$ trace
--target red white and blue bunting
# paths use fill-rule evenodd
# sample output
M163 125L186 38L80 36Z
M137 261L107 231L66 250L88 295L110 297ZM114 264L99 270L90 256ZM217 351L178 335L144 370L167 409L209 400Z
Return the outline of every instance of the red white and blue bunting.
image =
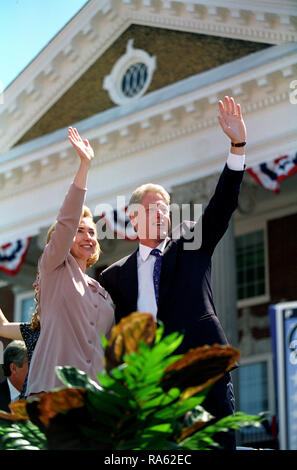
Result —
M267 189L275 192L276 194L280 192L280 182L297 172L297 152L293 152L287 155L279 157L271 161L262 163L246 169L254 179L263 187Z
M30 237L28 237L23 239L19 239L13 242L8 243L4 245L0 246L0 271L2 271L6 274L11 275L15 275L19 272L24 261L29 247L30 241Z

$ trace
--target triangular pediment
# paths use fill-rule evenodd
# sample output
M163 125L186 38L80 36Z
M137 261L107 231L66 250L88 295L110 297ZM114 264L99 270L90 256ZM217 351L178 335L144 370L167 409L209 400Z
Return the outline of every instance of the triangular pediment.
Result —
M139 25L131 25L110 47L66 92L24 135L16 144L20 144L80 121L111 108L115 107L107 91L103 87L104 78L109 74L113 66L125 52L126 45L132 37L135 48L141 49L156 57L157 66L147 93L159 90L187 78L201 73L268 47L269 45L242 40L175 31Z
M231 0L215 2L216 6L211 6L205 1L189 2L185 0L170 1L148 0L141 2L134 0L120 1L90 0L80 11L56 36L5 91L0 114L0 143L2 153L6 152L18 143L42 135L71 122L75 122L112 107L107 92L102 90L102 79L104 74L109 72L114 62L123 52L132 34L138 47L144 47L158 50L158 69L148 92L161 88L173 82L250 53L268 44L273 45L297 40L296 25L296 11L292 0L284 0L281 7L275 8L275 2L267 1L259 11L259 2L253 1L246 4ZM169 68L170 58L167 48L178 43L181 56L177 66ZM195 52L200 46L205 54L202 61ZM165 82L161 80L161 71L166 65ZM172 45L164 42L164 36L172 37ZM205 42L211 52L209 58L204 50ZM182 52L183 48L187 48L187 55ZM77 99L73 99L76 90L78 94ZM221 44L225 52L221 56ZM191 60L186 60L191 54Z

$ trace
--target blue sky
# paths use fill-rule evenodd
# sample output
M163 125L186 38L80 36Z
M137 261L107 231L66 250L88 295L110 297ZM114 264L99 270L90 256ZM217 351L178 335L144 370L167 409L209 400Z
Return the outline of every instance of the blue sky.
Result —
M5 89L31 61L47 44L56 34L87 2L87 0L0 0L0 88Z

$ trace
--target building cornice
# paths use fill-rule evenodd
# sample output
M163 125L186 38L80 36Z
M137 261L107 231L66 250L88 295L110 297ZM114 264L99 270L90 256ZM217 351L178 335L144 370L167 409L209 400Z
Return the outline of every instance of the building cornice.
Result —
M297 15L294 2L286 0L279 5L274 1L249 1L247 5L242 1L231 1L147 0L141 2L137 0L90 0L80 11L53 39L4 92L3 103L0 108L0 147L2 152L7 152L38 120L79 78L112 44L132 23L196 33L213 35L273 44L279 44L297 41L296 19Z

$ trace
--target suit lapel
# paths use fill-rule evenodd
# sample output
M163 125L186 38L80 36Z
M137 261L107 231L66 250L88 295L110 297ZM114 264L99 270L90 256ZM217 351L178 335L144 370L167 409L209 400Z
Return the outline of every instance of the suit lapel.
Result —
M0 409L4 410L2 411L10 412L10 410L8 406L8 404L11 400L10 393L10 391L7 379L4 380L4 381L0 383Z
M138 249L132 253L128 258L123 266L122 265L121 274L120 285L126 300L127 311L133 312L137 310L138 286L138 278L137 261L137 257ZM126 294L129 293L129 295Z
M138 278L137 257L138 249L128 257L121 270L120 279L120 287L123 293L123 296L126 300L125 310L130 312L137 311L138 288ZM175 267L178 249L178 244L176 240L170 240L166 247L163 254L161 274L159 289L159 309L161 308L166 299L167 292L170 287Z

